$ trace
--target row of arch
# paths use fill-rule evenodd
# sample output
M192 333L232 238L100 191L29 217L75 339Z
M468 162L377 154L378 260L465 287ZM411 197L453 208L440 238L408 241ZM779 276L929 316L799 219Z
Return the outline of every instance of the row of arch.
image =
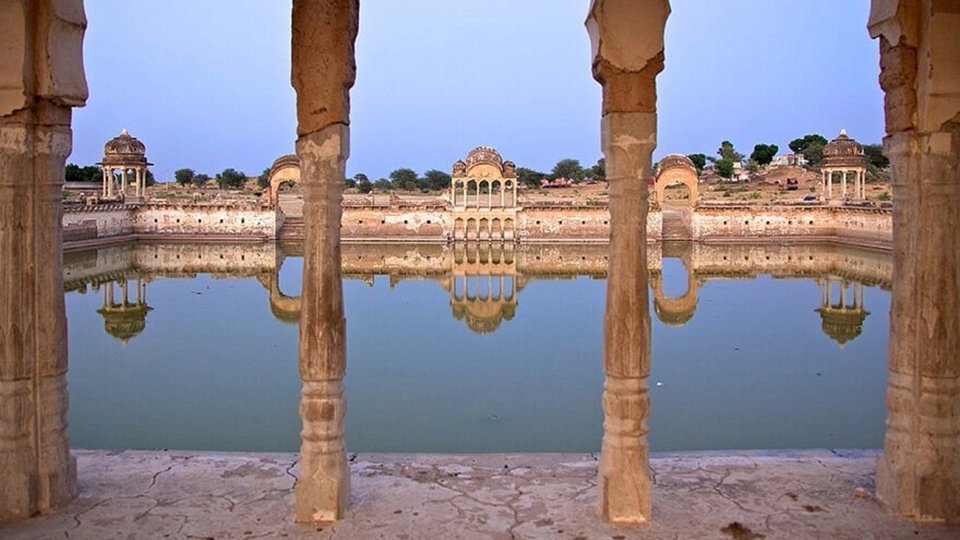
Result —
M451 202L454 207L471 208L513 208L517 206L517 185L514 179L454 179L451 185Z
M473 217L465 219L463 218L457 218L454 222L454 240L513 240L516 234L515 221L511 218L494 218L490 219L483 217L478 219Z

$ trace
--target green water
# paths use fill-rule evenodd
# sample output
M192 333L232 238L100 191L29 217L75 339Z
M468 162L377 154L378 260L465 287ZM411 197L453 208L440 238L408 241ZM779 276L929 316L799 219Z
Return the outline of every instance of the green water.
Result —
M602 346L605 288L601 247L522 248L490 257L459 257L451 248L410 246L383 248L374 246L344 253L344 294L347 320L346 443L351 452L588 452L599 450L602 428ZM888 255L835 247L714 248L707 255L681 245L678 256L654 260L666 297L682 297L695 288L695 311L671 312L653 307L650 444L653 451L797 448L880 448L884 431L889 295ZM70 438L72 447L246 451L297 451L300 441L297 314L271 307L271 279L289 298L299 294L302 258L274 255L275 246L208 246L186 251L178 246L130 246L67 254L65 282L69 333ZM844 282L852 299L860 287L866 316L842 314L851 327L839 327L822 311L823 285L831 275L834 304ZM122 280L127 280L128 305L135 305L138 279L150 310L120 316L101 313L109 286L119 304ZM461 300L465 281L471 296L504 291L501 302ZM745 252L756 261L747 271L725 270L722 260L742 260Z

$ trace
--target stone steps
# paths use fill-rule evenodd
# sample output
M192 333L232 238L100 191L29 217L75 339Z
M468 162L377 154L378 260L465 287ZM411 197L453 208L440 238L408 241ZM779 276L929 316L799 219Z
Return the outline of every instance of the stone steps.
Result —
M287 216L284 221L278 233L279 240L302 240L305 235L305 223L303 217L295 217Z

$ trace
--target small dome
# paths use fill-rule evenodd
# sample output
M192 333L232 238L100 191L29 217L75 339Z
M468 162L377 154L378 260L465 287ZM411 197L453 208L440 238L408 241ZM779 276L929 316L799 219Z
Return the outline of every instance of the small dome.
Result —
M823 148L823 154L822 167L865 167L867 163L862 145L847 135L846 130L841 130L840 134Z
M146 163L145 150L145 146L141 141L129 134L129 132L124 128L119 135L106 143L104 147L104 157L103 162L106 164L135 164Z
M125 344L144 331L146 324L146 315L153 308L143 305L129 305L125 306L117 306L105 308L97 311L104 317L104 328L105 332L121 341Z

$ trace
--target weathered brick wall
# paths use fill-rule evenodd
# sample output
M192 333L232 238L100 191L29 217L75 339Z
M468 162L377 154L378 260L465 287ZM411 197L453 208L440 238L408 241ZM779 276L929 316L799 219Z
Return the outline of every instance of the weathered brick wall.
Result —
M863 240L875 243L888 244L892 243L892 220L890 211L871 208L835 208L818 206L776 207L699 207L694 214L692 222L694 239L703 241L731 239L798 238L840 239Z

